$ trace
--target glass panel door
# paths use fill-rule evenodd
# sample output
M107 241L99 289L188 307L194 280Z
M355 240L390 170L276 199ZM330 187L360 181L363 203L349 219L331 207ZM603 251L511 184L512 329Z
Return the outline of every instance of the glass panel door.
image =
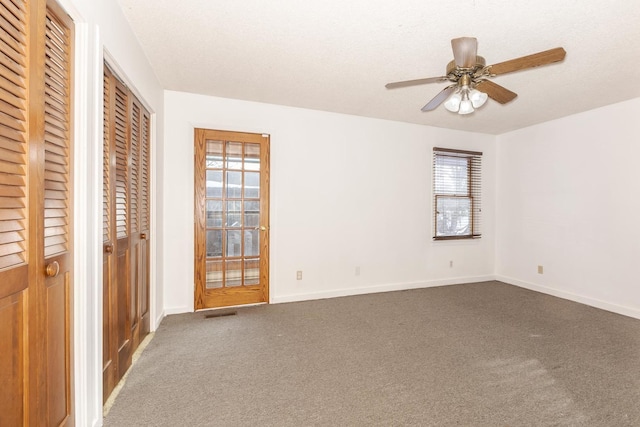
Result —
M196 308L205 308L241 304L248 299L252 302L264 302L268 301L267 286L268 278L267 247L264 243L268 236L268 190L266 186L268 179L268 135L213 131L196 129L196 175L202 177L202 182L196 182L196 282L201 281L200 290L196 289ZM210 301L199 307L199 299ZM197 220L200 214L204 217L202 222ZM197 269L204 268L204 275ZM257 296L262 301L253 301Z

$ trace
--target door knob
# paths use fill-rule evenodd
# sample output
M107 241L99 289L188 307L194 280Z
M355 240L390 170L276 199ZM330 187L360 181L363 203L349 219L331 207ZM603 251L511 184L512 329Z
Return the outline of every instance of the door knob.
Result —
M56 260L46 266L45 269L45 273L47 277L56 277L58 274L60 269L59 264Z
M104 249L107 254L109 254L113 253L113 244L107 244Z
M147 234L145 233L141 233L140 235L140 239L144 239L143 240L147 238Z
M256 229L254 230L258 230L265 231L267 230L267 227L265 226L259 226L254 228Z

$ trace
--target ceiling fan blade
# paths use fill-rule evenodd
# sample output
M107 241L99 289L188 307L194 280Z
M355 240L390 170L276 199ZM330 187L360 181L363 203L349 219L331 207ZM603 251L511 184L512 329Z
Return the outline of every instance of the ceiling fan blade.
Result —
M460 38L452 39L451 42L456 66L463 68L471 68L476 64L477 58L477 39L470 37L462 37Z
M444 89L439 93L421 109L424 112L431 111L438 107L441 103L445 101L454 91L457 85L451 85Z
M476 85L476 89L487 94L491 98L496 101L502 104L505 104L511 101L517 97L517 94L491 81L487 80L483 80Z
M437 77L418 79L389 83L384 86L388 89L392 89L411 86L439 82L447 80L443 75L442 77Z
M490 73L496 75L508 73L561 61L565 58L566 52L561 46L560 47L544 51L503 62L496 64L490 66Z

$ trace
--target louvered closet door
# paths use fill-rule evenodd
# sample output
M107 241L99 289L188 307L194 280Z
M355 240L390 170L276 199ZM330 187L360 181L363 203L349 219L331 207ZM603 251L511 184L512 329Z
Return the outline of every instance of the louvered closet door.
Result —
M150 328L149 313L149 240L150 218L150 114L139 101L105 63L104 86L103 212L103 234L104 252L103 265L104 313L103 324L103 396L105 401L130 366L133 353Z
M0 389L0 426L19 426L24 424L28 405L29 386L28 381L28 298L30 294L28 275L28 263L30 259L30 250L27 238L27 229L30 218L27 206L29 171L27 165L28 150L27 59L27 36L29 29L26 19L26 7L23 1L2 0L0 4L0 195L0 350L0 375L2 379Z
M148 301L149 273L148 258L149 206L149 125L148 114L136 98L130 95L130 144L129 148L130 182L130 252L131 256L130 269L130 274L129 304L131 324L131 336L134 350L149 331Z
M117 373L117 341L116 328L117 318L115 285L116 287L114 245L115 213L115 187L111 182L115 173L115 157L113 132L114 122L115 85L113 75L109 69L105 66L103 82L104 105L103 110L104 141L103 150L103 400L105 401L114 389L118 378Z
M130 272L129 307L131 323L131 334L132 344L134 348L138 346L140 337L139 332L139 328L140 308L139 303L140 269L140 204L139 200L140 190L140 159L141 137L141 108L140 103L132 95L130 98L130 145L129 149L130 181L130 250L131 257Z
M0 0L0 308L0 426L16 426L25 425L50 426L73 425L71 353L72 345L72 291L71 132L71 92L72 22L53 1Z
M131 338L130 281L130 207L129 194L130 190L129 157L129 97L127 88L116 79L115 90L114 131L114 144L115 170L113 183L115 187L115 222L116 258L115 265L116 319L117 317L116 328L118 360L118 374L120 379L131 364L132 348Z
M147 110L143 109L141 113L141 135L139 183L139 208L140 216L139 225L140 229L139 242L139 264L138 268L139 284L139 308L140 326L139 328L141 340L150 330L150 313L149 309L150 287L150 247L149 243L150 229L150 116Z
M71 113L71 44L72 36L67 16L52 5L48 5L46 14L44 116L44 142L42 157L44 184L41 188L44 211L43 234L42 238L45 264L44 270L46 277L40 291L39 305L40 320L44 341L39 357L44 368L40 379L46 383L41 401L46 407L40 418L40 425L63 425L71 415L71 312L72 299L71 288L72 259L71 252L71 173L70 169Z

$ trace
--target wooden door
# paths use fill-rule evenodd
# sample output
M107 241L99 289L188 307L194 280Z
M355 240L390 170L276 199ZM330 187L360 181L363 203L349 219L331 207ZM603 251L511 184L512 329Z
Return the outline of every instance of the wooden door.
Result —
M105 64L104 81L103 212L103 376L103 397L105 401L131 364L133 352L150 329L149 306L149 286L150 174L150 114L130 91Z
M139 223L140 231L139 236L138 273L138 284L137 288L138 292L139 309L139 340L142 340L150 331L150 262L151 256L150 239L151 217L151 202L150 185L151 181L150 160L150 144L151 118L149 112L145 109L141 107L140 128L140 168L138 180L139 196Z
M115 92L114 127L114 142L115 170L113 175L114 179L115 195L114 203L115 213L115 265L116 325L116 340L118 364L118 377L121 378L131 364L132 349L131 340L130 293L130 266L129 211L130 207L129 170L129 132L128 123L129 109L128 92L125 86L116 79Z
M149 142L150 121L149 114L134 96L130 96L130 141L129 152L130 178L129 189L130 211L130 236L129 251L131 259L130 265L129 312L132 343L134 350L150 329L149 304L149 258L150 248L148 244L150 224L149 173Z
M71 19L53 1L0 0L0 116L0 349L0 425L66 425L73 425L72 320L72 240L71 99L72 81L71 68L73 32Z
M30 148L28 131L30 107L27 95L29 86L28 49L29 40L26 36L31 28L26 16L26 5L23 1L17 5L5 0L0 1L0 16L11 15L17 7L20 15L10 22L2 21L2 31L9 35L10 47L0 43L2 70L0 77L0 110L2 117L0 124L0 350L0 425L15 426L28 425L29 399L31 392L29 377L30 368L29 363L29 298L35 294L35 286L30 285L29 274L33 274L36 255L32 255L32 244L35 240L29 233L32 215L29 205L29 184L32 177L28 161ZM7 36L3 40L6 44Z
M48 3L45 20L45 48L44 123L42 139L44 143L39 148L38 176L43 176L45 185L37 187L38 200L43 200L42 246L45 278L38 292L39 329L44 334L38 358L41 364L41 383L47 384L40 403L46 405L46 411L40 413L38 425L64 425L71 416L71 378L71 331L72 296L71 279L72 274L71 229L72 220L71 211L71 115L71 43L72 37L70 20L54 3ZM39 134L35 139L40 140Z
M105 66L103 81L103 196L103 401L107 399L115 387L118 380L116 354L116 315L115 310L116 306L115 293L115 245L112 237L115 224L114 212L115 186L111 184L113 172L115 168L115 152L111 128L115 125L112 120L113 114L112 107L115 103L115 96L114 79L110 70Z
M195 136L195 309L202 309L265 302L269 301L269 142L269 135L197 129Z

